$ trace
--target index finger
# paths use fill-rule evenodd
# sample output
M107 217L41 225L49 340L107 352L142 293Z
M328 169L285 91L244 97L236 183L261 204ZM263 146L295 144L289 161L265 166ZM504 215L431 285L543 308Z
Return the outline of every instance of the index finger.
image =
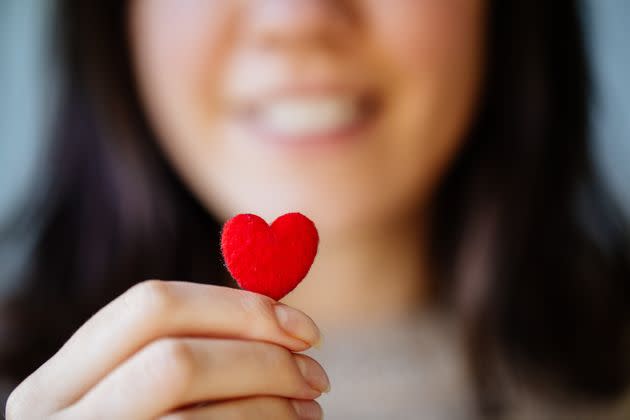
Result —
M320 333L314 322L302 312L259 294L225 287L173 281L149 280L136 285L104 307L91 318L63 345L61 349L26 380L34 383L29 389L47 389L47 394L54 393L52 412L72 404L116 366L153 340L166 336L197 336L250 339L273 343L295 351L303 351L320 340ZM50 384L56 384L55 389L50 389Z

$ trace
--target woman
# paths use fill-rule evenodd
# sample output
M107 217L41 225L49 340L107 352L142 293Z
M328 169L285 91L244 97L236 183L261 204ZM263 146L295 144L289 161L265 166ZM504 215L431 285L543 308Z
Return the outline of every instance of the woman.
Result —
M574 1L349 1L285 0L217 2L187 0L93 2L66 0L61 10L67 84L52 154L42 232L19 293L3 305L6 327L0 367L18 385L7 403L7 418L155 418L173 414L174 418L320 418L322 408L314 401L333 384L328 415L338 418L426 418L602 416L621 419L629 375L629 263L626 231L597 182L590 162L587 130L588 74L576 5ZM217 254L219 223L239 212L253 212L270 221L288 211L301 211L316 222L322 239L319 254L308 278L281 304L231 287ZM313 358L294 354L314 346L322 335L314 320L329 334L320 357L336 367L329 377ZM458 365L461 353L469 363Z

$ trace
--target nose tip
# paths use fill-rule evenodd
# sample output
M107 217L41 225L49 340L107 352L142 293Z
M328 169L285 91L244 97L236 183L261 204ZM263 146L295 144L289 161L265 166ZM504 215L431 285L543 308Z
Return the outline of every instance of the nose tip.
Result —
M249 12L251 33L257 42L269 47L288 43L311 42L320 42L328 40L344 31L348 22L339 5L346 0L260 0L253 1Z

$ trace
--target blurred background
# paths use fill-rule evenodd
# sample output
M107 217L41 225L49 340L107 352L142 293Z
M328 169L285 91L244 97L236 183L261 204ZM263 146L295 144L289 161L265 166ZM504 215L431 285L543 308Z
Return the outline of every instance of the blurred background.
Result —
M38 193L38 172L55 108L56 95L59 90L55 51L50 34L55 1L27 0L0 0L0 235L6 238L12 234L11 220L29 198ZM630 0L583 0L584 15L589 52L592 58L596 95L593 99L592 125L597 141L593 152L599 169L626 213L630 216L630 117L630 37L627 26L630 21ZM10 248L0 253L0 293L6 293L13 285L7 280L13 277L11 273L18 269L31 243L32 238L17 236L7 244Z

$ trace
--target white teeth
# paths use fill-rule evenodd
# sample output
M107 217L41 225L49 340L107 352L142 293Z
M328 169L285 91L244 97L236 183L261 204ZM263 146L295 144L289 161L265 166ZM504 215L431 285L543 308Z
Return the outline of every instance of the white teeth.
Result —
M263 106L259 115L259 122L271 131L280 135L297 138L303 136L325 134L348 126L358 118L360 113L355 98L348 96L324 96L308 98L284 98L276 100Z

